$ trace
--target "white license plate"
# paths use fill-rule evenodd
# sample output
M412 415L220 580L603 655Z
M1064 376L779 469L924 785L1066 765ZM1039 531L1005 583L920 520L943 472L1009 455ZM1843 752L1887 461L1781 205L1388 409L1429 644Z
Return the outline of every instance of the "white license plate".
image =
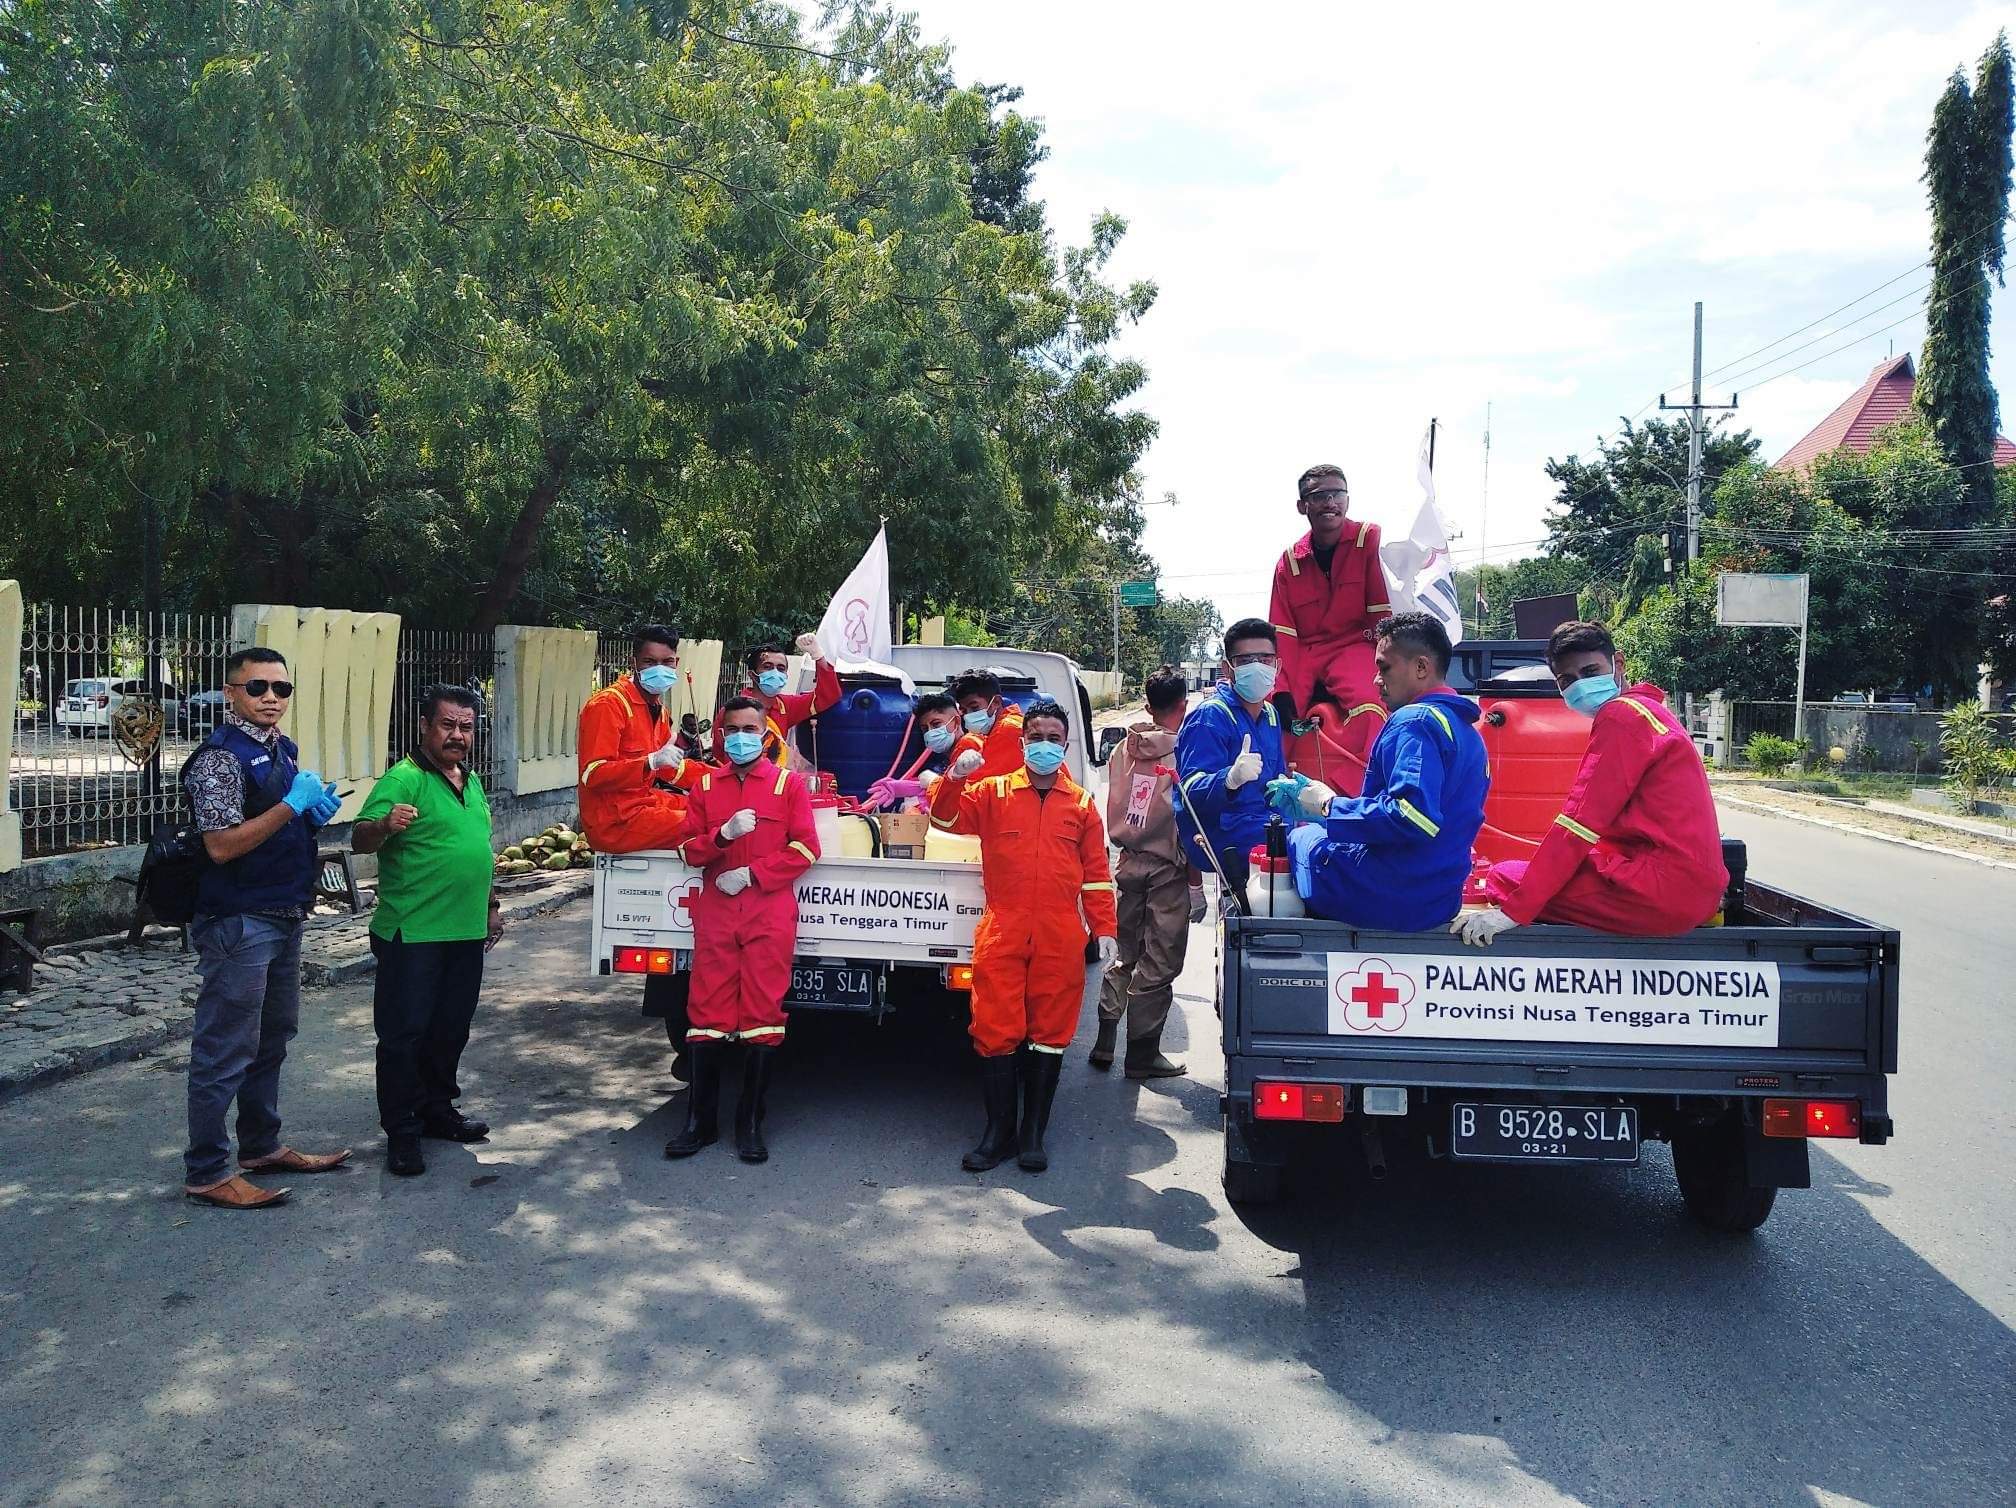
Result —
M1640 1159L1637 1108L1629 1106L1545 1105L1488 1103L1459 1103L1452 1106L1451 1157L1458 1160L1635 1163Z

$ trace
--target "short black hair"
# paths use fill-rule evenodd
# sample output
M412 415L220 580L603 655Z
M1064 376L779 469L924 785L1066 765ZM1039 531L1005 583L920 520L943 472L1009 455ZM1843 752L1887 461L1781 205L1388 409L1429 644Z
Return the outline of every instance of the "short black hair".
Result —
M1179 704L1186 698L1188 689L1187 678L1180 667L1166 663L1160 666L1147 677L1145 685L1146 702L1150 709L1160 712Z
M950 693L957 703L972 695L979 695L991 700L1003 694L999 677L991 671L977 667L972 667L958 673L950 685Z
M758 669L764 656L771 654L785 655L788 660L788 652L779 644L766 642L752 647L745 653L745 665L753 671Z
M287 662L281 653L269 647L261 646L249 646L232 652L227 658L225 668L226 678L250 663L277 663L285 666Z
M437 717L441 704L445 702L480 715L482 704L481 698L473 691L466 687L445 683L438 683L425 688L421 698L421 716L431 722Z
M1023 710L1023 725L1026 730L1029 723L1038 718L1053 718L1062 724L1068 737L1070 729L1070 719L1064 708L1054 700L1044 698L1033 702Z
M1380 620L1375 629L1375 639L1389 639L1397 646L1416 654L1425 653L1433 656L1439 673L1446 675L1453 655L1453 647L1446 630L1440 620L1427 612L1410 611L1388 616Z
M1588 651L1595 651L1614 658L1617 651L1611 631L1599 623L1577 620L1564 623L1556 627L1548 642L1547 657L1550 666L1567 654Z
M673 627L654 623L639 627L633 636L633 656L642 650L647 643L657 643L677 651L679 644L679 635Z
M1325 477L1333 477L1348 490L1348 481L1340 467L1333 464L1322 463L1310 467L1303 472L1297 480L1298 499L1306 497L1310 491L1312 482Z
M957 703L949 693L935 692L918 697L915 706L915 715L920 719L928 713L957 711Z
M1263 639L1278 650L1278 638L1276 628L1264 619L1250 617L1236 622L1226 629L1223 635L1223 650L1225 658L1229 660L1233 652L1232 647L1235 641L1257 639Z
M724 720L729 713L740 710L752 710L761 714L768 713L764 702L754 697L739 694L729 698L722 706L717 721Z

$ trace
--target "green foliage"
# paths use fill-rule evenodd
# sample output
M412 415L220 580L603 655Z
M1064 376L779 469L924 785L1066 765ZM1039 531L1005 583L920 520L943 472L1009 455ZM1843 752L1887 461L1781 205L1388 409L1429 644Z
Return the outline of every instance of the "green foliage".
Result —
M1769 777L1778 778L1791 766L1803 758L1805 751L1805 744L1760 732L1752 735L1744 747L1744 757L1751 766Z
M1587 461L1577 455L1548 461L1547 474L1557 485L1554 511L1548 519L1548 555L1574 561L1584 567L1583 580L1623 581L1643 535L1657 539L1663 529L1684 529L1689 442L1686 423L1653 419L1639 426L1626 422L1617 437L1601 442L1597 456ZM1703 498L1710 499L1724 474L1755 459L1760 445L1748 431L1730 432L1717 427L1707 433L1702 456Z
M2016 777L2016 750L2001 745L1996 721L1976 702L1958 704L1941 718L1941 743L1947 785L1965 808L1971 808L1989 785Z

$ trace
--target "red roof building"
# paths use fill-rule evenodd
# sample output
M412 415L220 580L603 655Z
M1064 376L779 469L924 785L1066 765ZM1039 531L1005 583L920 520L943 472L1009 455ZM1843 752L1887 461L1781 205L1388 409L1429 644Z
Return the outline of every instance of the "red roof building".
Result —
M1843 448L1865 455L1873 446L1880 431L1907 418L1915 389L1915 365L1909 353L1889 358L1878 364L1860 388L1776 462L1775 469L1793 470L1806 468L1821 455ZM2016 464L2016 444L1998 435L1994 453L1996 467Z

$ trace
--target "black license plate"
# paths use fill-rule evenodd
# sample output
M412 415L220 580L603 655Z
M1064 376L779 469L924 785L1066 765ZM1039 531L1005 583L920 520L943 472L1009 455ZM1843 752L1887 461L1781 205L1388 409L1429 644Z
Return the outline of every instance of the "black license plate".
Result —
M1451 1157L1460 1160L1576 1162L1635 1164L1639 1159L1639 1133L1636 1107L1612 1106L1459 1103L1452 1106Z
M787 1004L845 1010L873 1011L879 1008L881 971L871 967L824 965L794 965Z

